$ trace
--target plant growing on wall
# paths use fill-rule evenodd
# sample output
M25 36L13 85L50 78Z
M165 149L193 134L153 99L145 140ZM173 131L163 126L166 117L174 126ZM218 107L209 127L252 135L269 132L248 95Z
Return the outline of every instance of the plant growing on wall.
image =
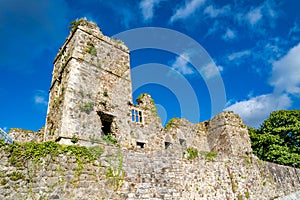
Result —
M78 138L76 136L72 136L71 141L71 142L75 144L76 143L78 142Z
M93 43L92 42L88 42L88 47L86 51L88 53L92 55L92 56L96 56L97 55L97 51Z
M174 118L170 119L170 121L166 124L165 128L166 130L170 130L171 128L171 127L175 126L175 122L181 119L178 118Z
M198 150L194 148L190 147L192 148L187 148L187 152L188 154L187 159L190 160L195 159L198 155Z
M103 133L102 138L106 143L115 145L117 142L118 141L109 134L105 135Z
M93 111L94 104L92 102L88 102L83 104L80 106L80 111L84 112L88 114L92 113L90 112Z
M110 185L116 190L120 189L122 187L124 180L125 172L123 168L123 158L121 155L120 149L119 148L118 153L114 159L115 160L110 160L110 164L107 169L106 176Z

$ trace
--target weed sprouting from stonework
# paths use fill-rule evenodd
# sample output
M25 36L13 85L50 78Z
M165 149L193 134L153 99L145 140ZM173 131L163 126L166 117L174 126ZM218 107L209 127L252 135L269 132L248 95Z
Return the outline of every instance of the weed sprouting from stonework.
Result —
M89 103L85 103L80 106L80 111L84 112L88 114L92 113L90 112L93 111L94 104L91 102L87 102Z
M198 155L198 150L194 148L187 148L188 157L186 158L189 160L195 159Z
M170 130L175 124L176 121L181 120L178 118L173 118L166 124L165 128L166 130Z
M125 172L123 168L123 158L121 155L120 148L118 152L118 153L114 159L112 160L110 160L110 164L107 168L106 177L107 178L110 185L116 190L120 189L122 187L124 180Z
M93 46L89 46L87 50L87 52L93 56L96 56L97 55L97 51L95 47Z
M217 156L217 152L213 152L211 151L212 152L205 151L201 151L200 154L201 155L208 161L214 161L214 160Z
M91 146L93 147L89 147L90 152L94 155L95 158L99 158L104 152L103 148L99 146Z
M76 143L78 142L78 138L75 136L74 135L71 139L71 142L75 144Z
M106 143L115 145L117 142L117 140L110 135L109 134L107 135L102 135L102 138Z
M24 179L24 174L19 172L14 172L16 171L12 172L9 176L10 176L10 180L15 181L19 180L20 179Z

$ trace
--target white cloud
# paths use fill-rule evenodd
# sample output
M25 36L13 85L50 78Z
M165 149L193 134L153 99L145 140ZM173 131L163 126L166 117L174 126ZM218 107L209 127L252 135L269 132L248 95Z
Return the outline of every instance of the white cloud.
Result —
M260 123L262 123L264 119L266 119L271 112L276 110L287 109L292 105L292 96L300 97L300 42L298 45L289 50L287 54L277 61L273 62L272 73L271 77L269 81L270 85L274 87L273 93L252 97L252 93L248 98L250 99L244 101L236 102L232 105L226 108L226 110L231 110L240 115L247 125L258 127Z
M190 57L188 53L181 53L183 54L179 55L173 63L172 66L173 69L185 75L189 75L194 73L194 70L188 65L190 61Z
M218 21L216 19L213 25L207 32L205 36L204 35L205 38L213 34L219 30L220 29L220 25Z
M242 11L235 16L235 17L240 24L248 24L251 28L256 27L256 29L253 29L254 31L264 33L264 29L266 26L269 27L275 27L276 25L275 21L278 17L278 14L276 10L278 6L275 2L270 0L265 0L260 6L252 8L249 10L243 10L242 6L240 8Z
M248 23L252 26L253 26L260 22L263 16L262 13L262 7L259 7L255 8L249 11L246 15L246 19Z
M228 28L227 28L226 32L222 37L222 39L226 41L231 40L235 38L236 38L236 33L232 30Z
M209 5L209 6L205 8L204 13L208 15L211 18L215 18L219 16L229 14L231 9L230 6L230 5L223 6L222 8L214 8L214 6L213 5Z
M300 32L300 27L298 23L296 22L295 21L293 27L289 30L289 34L287 35L291 36L292 34Z
M298 45L294 47L284 56L279 60L273 63L272 74L272 75L270 79L270 84L275 87L275 91L276 93L287 92L287 93L295 95L300 96L300 42Z
M186 1L184 6L177 9L175 13L171 18L170 21L171 23L175 21L180 19L184 19L188 17L192 14L205 3L206 0L191 0L190 2Z
M248 56L252 53L251 52L250 50L243 50L245 51L241 51L233 53L227 56L228 60L231 61L235 60L240 59L243 57Z
M48 96L46 92L42 90L37 90L37 92L36 90L33 98L34 99L34 103L38 106L47 106L48 104L47 98Z
M206 65L200 69L201 74L205 77L202 78L209 79L210 79L218 75L220 74L218 73L223 71L223 67L221 66L216 66L214 62L211 62L207 65Z
M230 106L225 109L226 110L234 111L236 113L240 115L240 116L247 125L254 127L258 127L263 121L265 119L269 116L270 112L277 110L286 109L290 107L292 102L291 101L287 94L282 94L278 96L274 94L264 94L266 95L262 95L255 97L251 98L248 100L237 102Z
M163 0L144 0L140 2L139 6L142 10L143 17L145 21L148 21L152 19L153 18L154 8L159 5L159 3Z

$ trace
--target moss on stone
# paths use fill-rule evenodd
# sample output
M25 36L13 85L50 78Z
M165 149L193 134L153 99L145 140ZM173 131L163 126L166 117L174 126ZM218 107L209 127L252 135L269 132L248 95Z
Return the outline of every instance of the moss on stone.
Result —
M166 124L165 129L166 130L170 130L171 128L172 127L176 124L174 123L180 120L179 118L173 118Z

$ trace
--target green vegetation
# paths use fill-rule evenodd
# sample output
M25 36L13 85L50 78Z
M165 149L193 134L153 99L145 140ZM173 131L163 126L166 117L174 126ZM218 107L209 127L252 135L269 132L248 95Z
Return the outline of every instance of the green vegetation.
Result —
M97 159L102 151L101 151L100 147L93 147L97 149L90 150L86 147L82 146L66 145L61 145L57 143L52 141L48 141L43 143L36 143L32 142L22 143L6 144L0 139L0 148L9 153L9 161L14 167L21 168L26 167L26 163L29 161L32 161L36 163L41 162L42 158L49 156L53 159L59 155L64 154L72 156L76 158L79 168L81 168L83 163L91 162Z
M0 184L1 185L6 185L7 184L9 180L7 179L1 179Z
M75 30L76 30L78 26L79 26L81 22L87 20L83 18L80 19L76 19L76 20L71 22L69 27L68 28L74 31Z
M204 158L208 161L213 161L217 156L217 152L211 152L205 151L201 151L200 153L203 157L204 155Z
M213 159L217 157L217 153L215 152L207 152L205 155L206 160L211 161L215 160Z
M119 150L117 156L112 160L109 161L110 165L108 166L106 174L106 178L108 179L110 185L116 190L117 190L121 187L122 187L124 180L125 172L123 169L123 157L121 156L120 149Z
M78 142L78 138L76 136L72 136L71 141L71 142L75 144L76 143Z
M198 155L198 150L194 148L187 148L188 157L186 158L189 160L195 159Z
M19 180L20 179L24 179L24 174L23 174L19 172L14 172L16 171L13 172L9 175L10 179L10 180L15 181Z
M104 98L105 97L108 97L108 95L109 97L108 92L106 88L103 93Z
M99 158L104 152L103 148L99 146L92 146L88 148L89 150L95 158Z
M102 138L106 143L114 145L117 143L117 140L114 138L109 134L105 135L103 133Z
M88 114L92 113L90 112L93 111L94 104L92 102L88 102L83 104L80 106L80 111L84 112Z
M246 198L250 198L250 195L248 191L247 191L244 193Z
M89 45L88 50L87 48L87 53L91 54L92 56L96 56L97 55L97 51L95 47L93 45Z
M170 130L172 126L173 127L174 126L176 121L181 120L178 118L172 118L172 120L171 118L167 124L166 124L165 128L166 130Z
M255 155L257 155L260 159L284 165L291 166L300 167L300 110L291 110L293 111L280 110L271 113L269 118L265 120L261 126L257 129L252 128L248 128L251 140L251 144Z

